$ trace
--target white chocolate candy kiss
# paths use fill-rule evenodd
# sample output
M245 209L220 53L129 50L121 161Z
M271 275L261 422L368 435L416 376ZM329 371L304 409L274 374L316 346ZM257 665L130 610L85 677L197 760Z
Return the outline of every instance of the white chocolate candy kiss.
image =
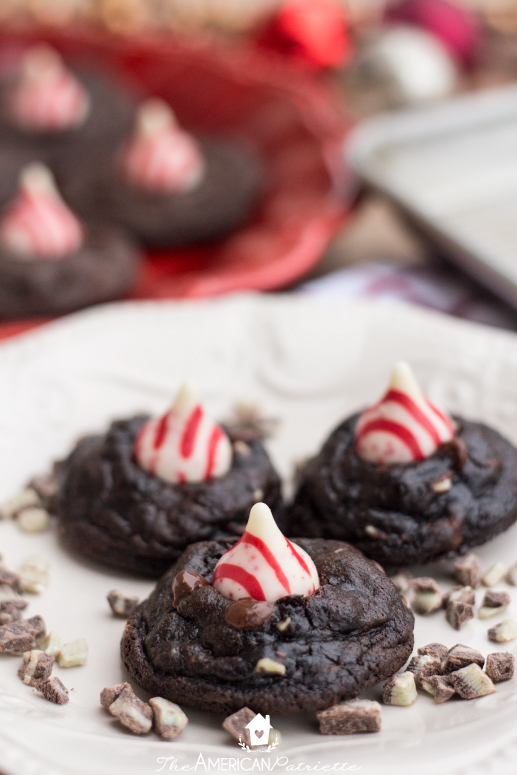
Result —
M261 601L273 602L288 595L310 595L320 587L318 573L311 557L301 548L287 539L279 529L268 506L262 502L252 506L246 530L238 543L221 557L215 569L212 584L223 596L233 599L250 598Z
M20 174L19 190L15 201L5 210L0 218L0 242L5 249L20 258L59 258L76 252L84 243L84 230L79 220L62 199L56 187L51 172L43 165L36 162L24 168Z
M131 185L151 193L167 194L191 190L199 184L204 174L205 165L199 146L193 137L179 127L173 111L164 100L153 98L143 102L139 109L134 134L123 151L121 160L122 174Z
M172 408L160 418L148 420L140 431L135 443L134 454L136 462L149 473L171 483L197 482L223 476L230 470L232 459L232 447L229 439L222 429L207 416L200 402L195 388L190 383L185 383L179 392Z
M80 81L68 70L57 51L45 44L39 44L28 50L22 61L18 80L12 89L10 95L9 109L12 120L23 129L42 132L61 131L76 127L83 123L90 110L90 98Z
M409 365L404 362L399 362L394 367L387 392L377 404L362 413L357 423L355 434L355 444L358 455L369 462L390 464L417 461L431 456L441 444L451 440L454 436L454 428L451 419L434 406L426 397L419 386Z

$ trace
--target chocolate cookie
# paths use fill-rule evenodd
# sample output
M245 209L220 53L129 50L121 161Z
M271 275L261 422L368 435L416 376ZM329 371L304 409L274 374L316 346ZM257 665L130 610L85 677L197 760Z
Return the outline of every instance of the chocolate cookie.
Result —
M66 174L68 165L72 165L76 175L82 169L91 169L92 161L113 152L116 146L129 130L134 118L135 107L134 100L124 88L97 74L84 70L78 70L73 73L85 88L90 98L91 109L82 125L64 130L44 132L20 128L13 123L8 112L8 95L13 83L5 80L0 86L0 141L13 147L17 146L29 159L43 162L51 166L57 175Z
M220 540L241 535L244 530L250 508L256 500L265 500L281 523L283 513L280 481L260 440L234 443L231 470L222 477L194 483L171 484L147 473L134 460L133 452L136 437L147 418L141 415L130 419L113 423L105 435L89 437L80 441L61 469L58 502L60 532L66 544L84 556L108 566L155 577L165 572L191 542L208 539Z
M401 464L378 464L367 462L356 453L354 435L358 414L344 422L331 434L318 455L309 461L302 473L300 485L290 512L290 532L305 536L346 540L386 567L402 566L453 557L487 541L506 529L517 519L517 450L496 431L482 424L455 418L459 426L454 440L440 446L434 454L423 460Z
M369 687L393 674L405 663L413 648L413 615L403 603L393 583L357 550L345 543L335 541L293 539L313 558L322 586L311 596L292 595L281 598L274 604L246 599L234 601L222 596L210 583L215 566L230 544L219 542L202 542L189 547L176 564L158 583L154 591L129 620L122 641L122 658L129 673L140 686L151 693L204 710L229 713L245 706L264 714L281 714L327 708L337 702L355 697Z
M60 258L41 259L20 257L0 247L0 318L6 319L67 313L92 304L104 302L121 297L129 291L135 279L139 261L139 254L133 243L116 228L104 226L93 226L87 230L85 244L74 253Z
M107 218L130 231L146 245L158 247L180 246L224 236L240 227L250 216L260 194L262 176L260 166L254 156L237 146L217 141L200 142L205 162L205 174L200 184L191 190L169 194L148 193L125 183L119 174L114 158L108 167L92 169L89 177L74 174L72 166L60 176L60 183L65 198L77 212L86 217L102 212Z

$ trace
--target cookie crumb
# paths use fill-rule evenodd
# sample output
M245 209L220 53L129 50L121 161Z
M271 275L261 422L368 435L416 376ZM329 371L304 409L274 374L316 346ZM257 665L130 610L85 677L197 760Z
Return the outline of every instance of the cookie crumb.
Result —
M117 616L127 619L134 613L139 603L139 598L135 597L128 597L118 590L116 589L109 591L107 599L113 613Z
M377 702L368 700L354 699L333 706L317 713L317 717L320 725L320 733L328 735L338 735L362 733L372 733L379 732L381 728L381 705Z
M482 579L480 558L472 552L465 556L457 558L454 563L454 575L459 584L463 586L469 586L475 589L480 588Z
M68 691L64 685L58 677L54 677L42 681L38 681L35 686L45 699L55 704L62 705L69 701Z
M130 686L129 688L124 688L118 697L108 708L109 713L119 719L122 724L135 734L141 735L146 734L151 730L152 726L153 713L149 705L143 702L134 694Z
M280 632L284 632L287 628L291 622L291 618L287 617L286 619L281 621L276 624L277 628Z
M517 622L510 619L506 619L504 620L488 630L488 638L494 642L507 642L517 638Z
M489 678L495 683L503 682L512 678L514 674L515 666L515 658L513 654L509 652L496 652L488 655L486 661L485 671Z
M506 582L513 586L517 586L517 564L514 564L514 565L510 567L506 576Z
M410 671L392 676L385 684L383 690L383 703L389 705L404 706L408 706L413 704L417 698L417 693L414 674Z
M484 586L489 587L493 587L498 583L503 580L507 573L507 568L501 561L495 564L483 575L482 580Z
M188 723L188 718L181 708L176 704L170 701L160 697L156 697L149 700L149 704L153 712L153 727L155 732L165 740L173 740L181 733Z
M479 664L473 663L452 673L448 676L448 680L461 699L473 699L493 693L496 691L494 684L488 675L483 672Z

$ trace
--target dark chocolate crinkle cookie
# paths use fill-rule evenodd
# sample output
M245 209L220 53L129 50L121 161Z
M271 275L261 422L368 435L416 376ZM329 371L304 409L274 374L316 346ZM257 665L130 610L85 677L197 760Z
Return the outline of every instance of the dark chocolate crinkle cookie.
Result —
M283 506L280 481L260 440L235 443L231 470L224 476L197 483L171 484L149 474L137 465L133 458L134 439L148 417L138 416L131 419L113 423L105 435L88 437L80 441L60 469L58 504L60 532L66 544L88 558L109 566L157 578L174 563L189 544L206 539L221 540L241 535L245 528L251 506L260 499L270 506L278 522L282 526Z
M92 167L90 178L75 174L72 166L59 177L64 196L74 209L85 217L90 217L101 212L113 222L125 228L146 245L161 247L180 246L224 236L238 228L249 218L261 192L262 171L256 157L238 146L218 141L209 140L200 142L206 166L205 174L199 185L188 191L169 194L154 194L139 190L123 181L114 159L109 165Z
M76 170L79 162L85 168L91 167L92 159L100 150L113 152L116 146L132 127L135 113L135 100L123 85L111 81L104 76L87 70L78 70L73 73L83 85L90 99L91 108L83 124L69 129L53 131L41 131L19 128L11 120L7 111L9 92L13 85L12 81L4 80L0 85L0 142L18 143L19 148L30 152L32 159L59 166L62 162L73 163Z
M302 473L299 488L290 512L289 532L305 536L346 540L386 567L395 567L453 557L487 541L506 529L517 519L517 450L496 431L482 424L456 418L458 429L455 440L441 446L430 458L413 463L385 465L369 463L358 457L354 447L354 431L358 415L346 420L331 434L318 455L309 461Z
M123 661L132 677L141 687L154 694L204 710L229 713L245 706L262 713L279 714L327 708L335 702L356 697L367 688L390 676L404 665L413 648L413 614L404 604L393 583L357 550L345 543L318 539L294 539L312 558L320 575L321 587L311 596L286 596L273 603L254 603L249 599L235 602L224 597L209 584L216 564L228 547L228 543L203 542L190 546L128 621L121 644ZM201 574L200 586L194 586L195 574ZM249 612L249 606L261 607L253 616Z
M15 255L0 247L0 319L61 314L73 311L92 304L107 302L125 295L131 288L135 280L140 260L139 252L134 243L116 228L105 226L94 226L87 229L85 244L74 253L60 258L26 258Z

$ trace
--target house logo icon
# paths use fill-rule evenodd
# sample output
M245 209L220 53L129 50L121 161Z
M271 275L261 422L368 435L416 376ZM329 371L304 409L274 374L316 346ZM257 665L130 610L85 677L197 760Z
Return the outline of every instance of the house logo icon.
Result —
M269 734L272 727L270 723L270 716L263 717L259 712L245 727L249 732L251 746L268 746Z

